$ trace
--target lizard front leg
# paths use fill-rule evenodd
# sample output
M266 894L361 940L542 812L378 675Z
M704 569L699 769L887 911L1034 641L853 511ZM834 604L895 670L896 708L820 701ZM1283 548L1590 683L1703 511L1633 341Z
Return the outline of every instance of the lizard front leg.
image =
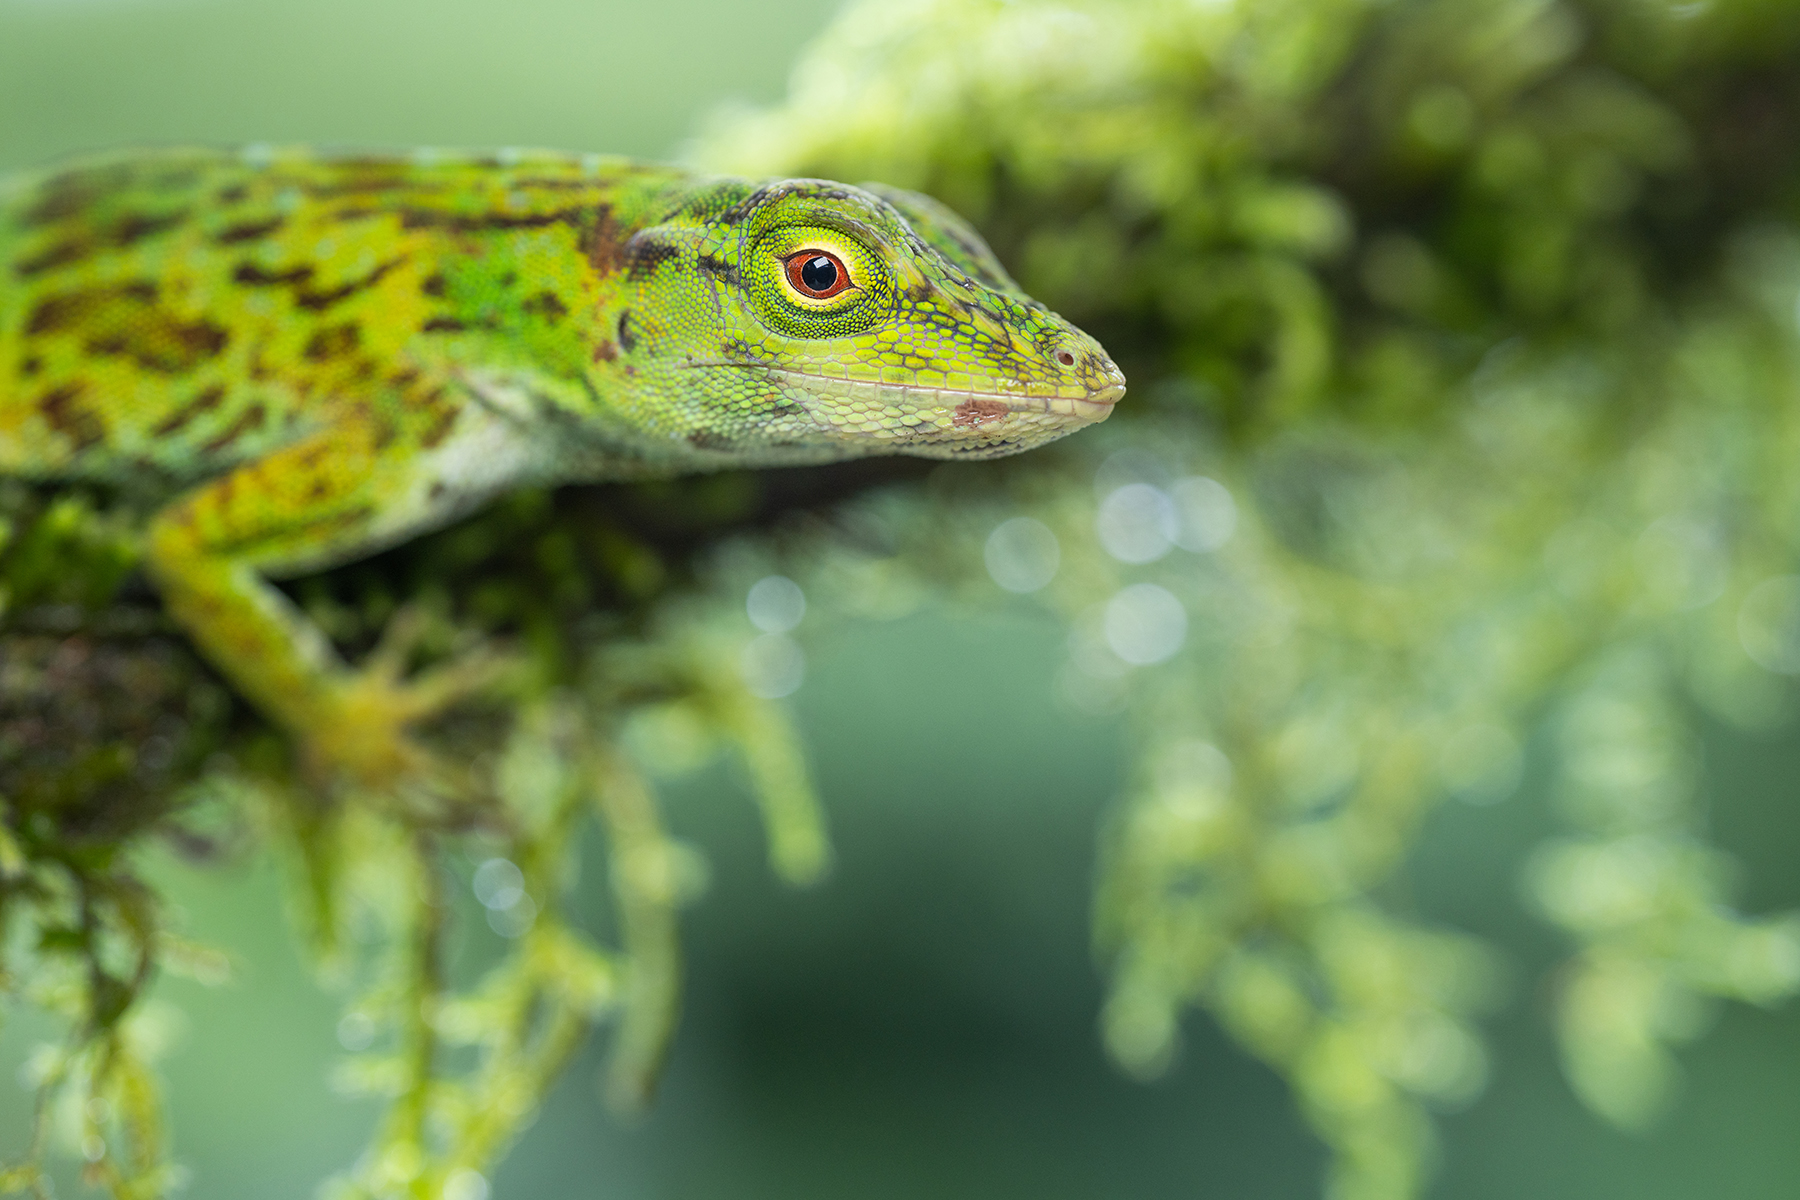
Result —
M270 455L244 463L156 514L148 530L148 566L170 612L208 659L258 708L295 737L309 766L373 789L390 790L405 781L443 789L429 757L407 737L405 728L492 677L493 661L467 660L409 681L400 676L404 653L377 653L364 670L347 668L322 632L269 583L267 578L345 562L444 521L469 502L507 483L507 470L521 458L504 423L476 405L421 414L409 411L382 420L361 409ZM478 461L485 479L459 481L441 477L452 461Z

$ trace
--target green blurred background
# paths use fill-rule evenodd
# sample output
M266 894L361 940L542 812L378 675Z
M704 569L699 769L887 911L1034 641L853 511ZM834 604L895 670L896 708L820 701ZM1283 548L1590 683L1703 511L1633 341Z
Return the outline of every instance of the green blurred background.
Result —
M592 1046L493 1180L496 1197L784 1197L1278 1197L1315 1195L1323 1157L1279 1081L1191 1014L1178 1068L1151 1086L1129 1082L1105 1060L1094 1027L1103 989L1088 946L1096 832L1121 784L1125 745L1116 721L1077 716L1055 702L1051 678L1063 654L1061 626L994 588L988 606L843 628L822 645L795 701L833 824L839 868L822 888L795 894L771 880L745 790L724 770L666 785L670 824L711 858L713 883L684 926L689 998L662 1095L647 1117L626 1125L606 1112L594 1083L603 1045ZM0 169L118 143L282 141L367 145L547 145L667 157L716 105L777 98L797 50L830 19L830 3L751 5L685 0L659 4L0 0ZM1544 980L1566 947L1519 904L1519 863L1551 824L1532 770L1504 804L1447 807L1434 816L1399 904L1493 940L1512 957L1510 1000L1492 1021L1493 1080L1477 1103L1442 1120L1443 1162L1430 1193L1441 1197L1777 1197L1800 1192L1800 1011L1722 1007L1715 1032L1682 1054L1688 1081L1673 1117L1644 1138L1612 1132L1575 1102L1557 1069ZM239 975L225 987L163 986L186 1028L166 1060L178 1157L190 1167L195 1200L302 1198L361 1149L376 1110L331 1094L337 1008L299 961L272 865L259 859L201 875L168 864L161 872L196 936L231 949ZM1792 728L1761 737L1709 728L1704 757L1714 840L1744 865L1742 900L1750 912L1800 906L1800 821L1791 786L1800 762ZM0 1057L16 1064L40 1028L16 1012L0 1032ZM28 1094L0 1088L0 1134L23 1127ZM598 922L604 907L596 868L585 909Z

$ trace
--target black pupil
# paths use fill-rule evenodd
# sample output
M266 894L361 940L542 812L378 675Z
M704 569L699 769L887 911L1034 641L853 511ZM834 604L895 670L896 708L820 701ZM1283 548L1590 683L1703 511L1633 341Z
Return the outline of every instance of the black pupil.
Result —
M837 282L838 272L836 264L828 257L822 255L809 258L803 265L800 272L801 281L808 288L814 291L823 292L831 290Z

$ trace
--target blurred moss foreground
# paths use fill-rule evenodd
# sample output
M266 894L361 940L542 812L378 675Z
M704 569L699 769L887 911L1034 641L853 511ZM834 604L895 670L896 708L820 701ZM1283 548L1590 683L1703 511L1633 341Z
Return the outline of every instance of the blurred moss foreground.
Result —
M1102 1029L1120 1065L1148 1077L1170 1063L1182 1009L1197 1005L1280 1073L1334 1157L1326 1192L1344 1200L1402 1200L1423 1188L1433 1107L1468 1103L1485 1083L1479 1016L1503 964L1471 940L1401 910L1393 883L1434 804L1502 798L1517 782L1528 729L1552 750L1565 829L1531 858L1522 891L1572 947L1554 991L1568 1079L1590 1108L1623 1127L1653 1121L1671 1094L1674 1045L1698 1032L1715 997L1773 1005L1800 989L1800 922L1732 910L1726 861L1704 838L1695 790L1698 719L1766 726L1787 712L1800 662L1800 8L1774 0L1443 0L1073 4L879 1L853 8L800 62L786 106L720 122L697 152L722 170L884 180L929 191L978 222L1029 290L1097 334L1125 365L1133 390L1109 426L1018 461L921 471L895 464L519 497L456 529L296 587L297 597L353 653L402 610L425 662L477 637L508 646L520 667L491 703L436 732L486 783L456 812L397 811L377 797L321 796L290 775L285 748L197 667L139 587L120 497L7 491L0 727L6 986L67 1016L71 1038L31 1064L43 1087L38 1152L62 1131L118 1196L157 1196L167 1181L139 991L156 968L217 972L211 956L180 941L134 870L134 846L154 835L202 857L263 837L288 850L302 926L353 991L361 1085L395 1097L374 1145L337 1194L477 1200L487 1171L593 1022L617 1020L614 1093L625 1104L646 1094L675 1013L674 907L695 888L695 858L662 836L646 778L736 746L763 795L775 868L796 881L817 875L828 853L780 697L799 680L799 599L825 615L890 613L928 594L991 602L994 586L1037 595L1069 621L1065 699L1092 713L1124 712L1137 767L1107 834L1095 936L1113 979ZM558 917L573 842L590 813L608 837L620 941L603 948ZM475 861L474 888L515 949L482 980L447 980L440 964L455 863ZM37 1187L35 1156L5 1182Z

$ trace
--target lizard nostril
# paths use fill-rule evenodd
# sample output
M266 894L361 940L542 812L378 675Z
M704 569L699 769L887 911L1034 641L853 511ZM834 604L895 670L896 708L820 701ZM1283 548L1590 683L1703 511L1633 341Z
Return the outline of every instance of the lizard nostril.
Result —
M1066 350L1058 351L1055 357L1059 363L1065 367L1073 367L1075 364L1075 356L1070 352Z

